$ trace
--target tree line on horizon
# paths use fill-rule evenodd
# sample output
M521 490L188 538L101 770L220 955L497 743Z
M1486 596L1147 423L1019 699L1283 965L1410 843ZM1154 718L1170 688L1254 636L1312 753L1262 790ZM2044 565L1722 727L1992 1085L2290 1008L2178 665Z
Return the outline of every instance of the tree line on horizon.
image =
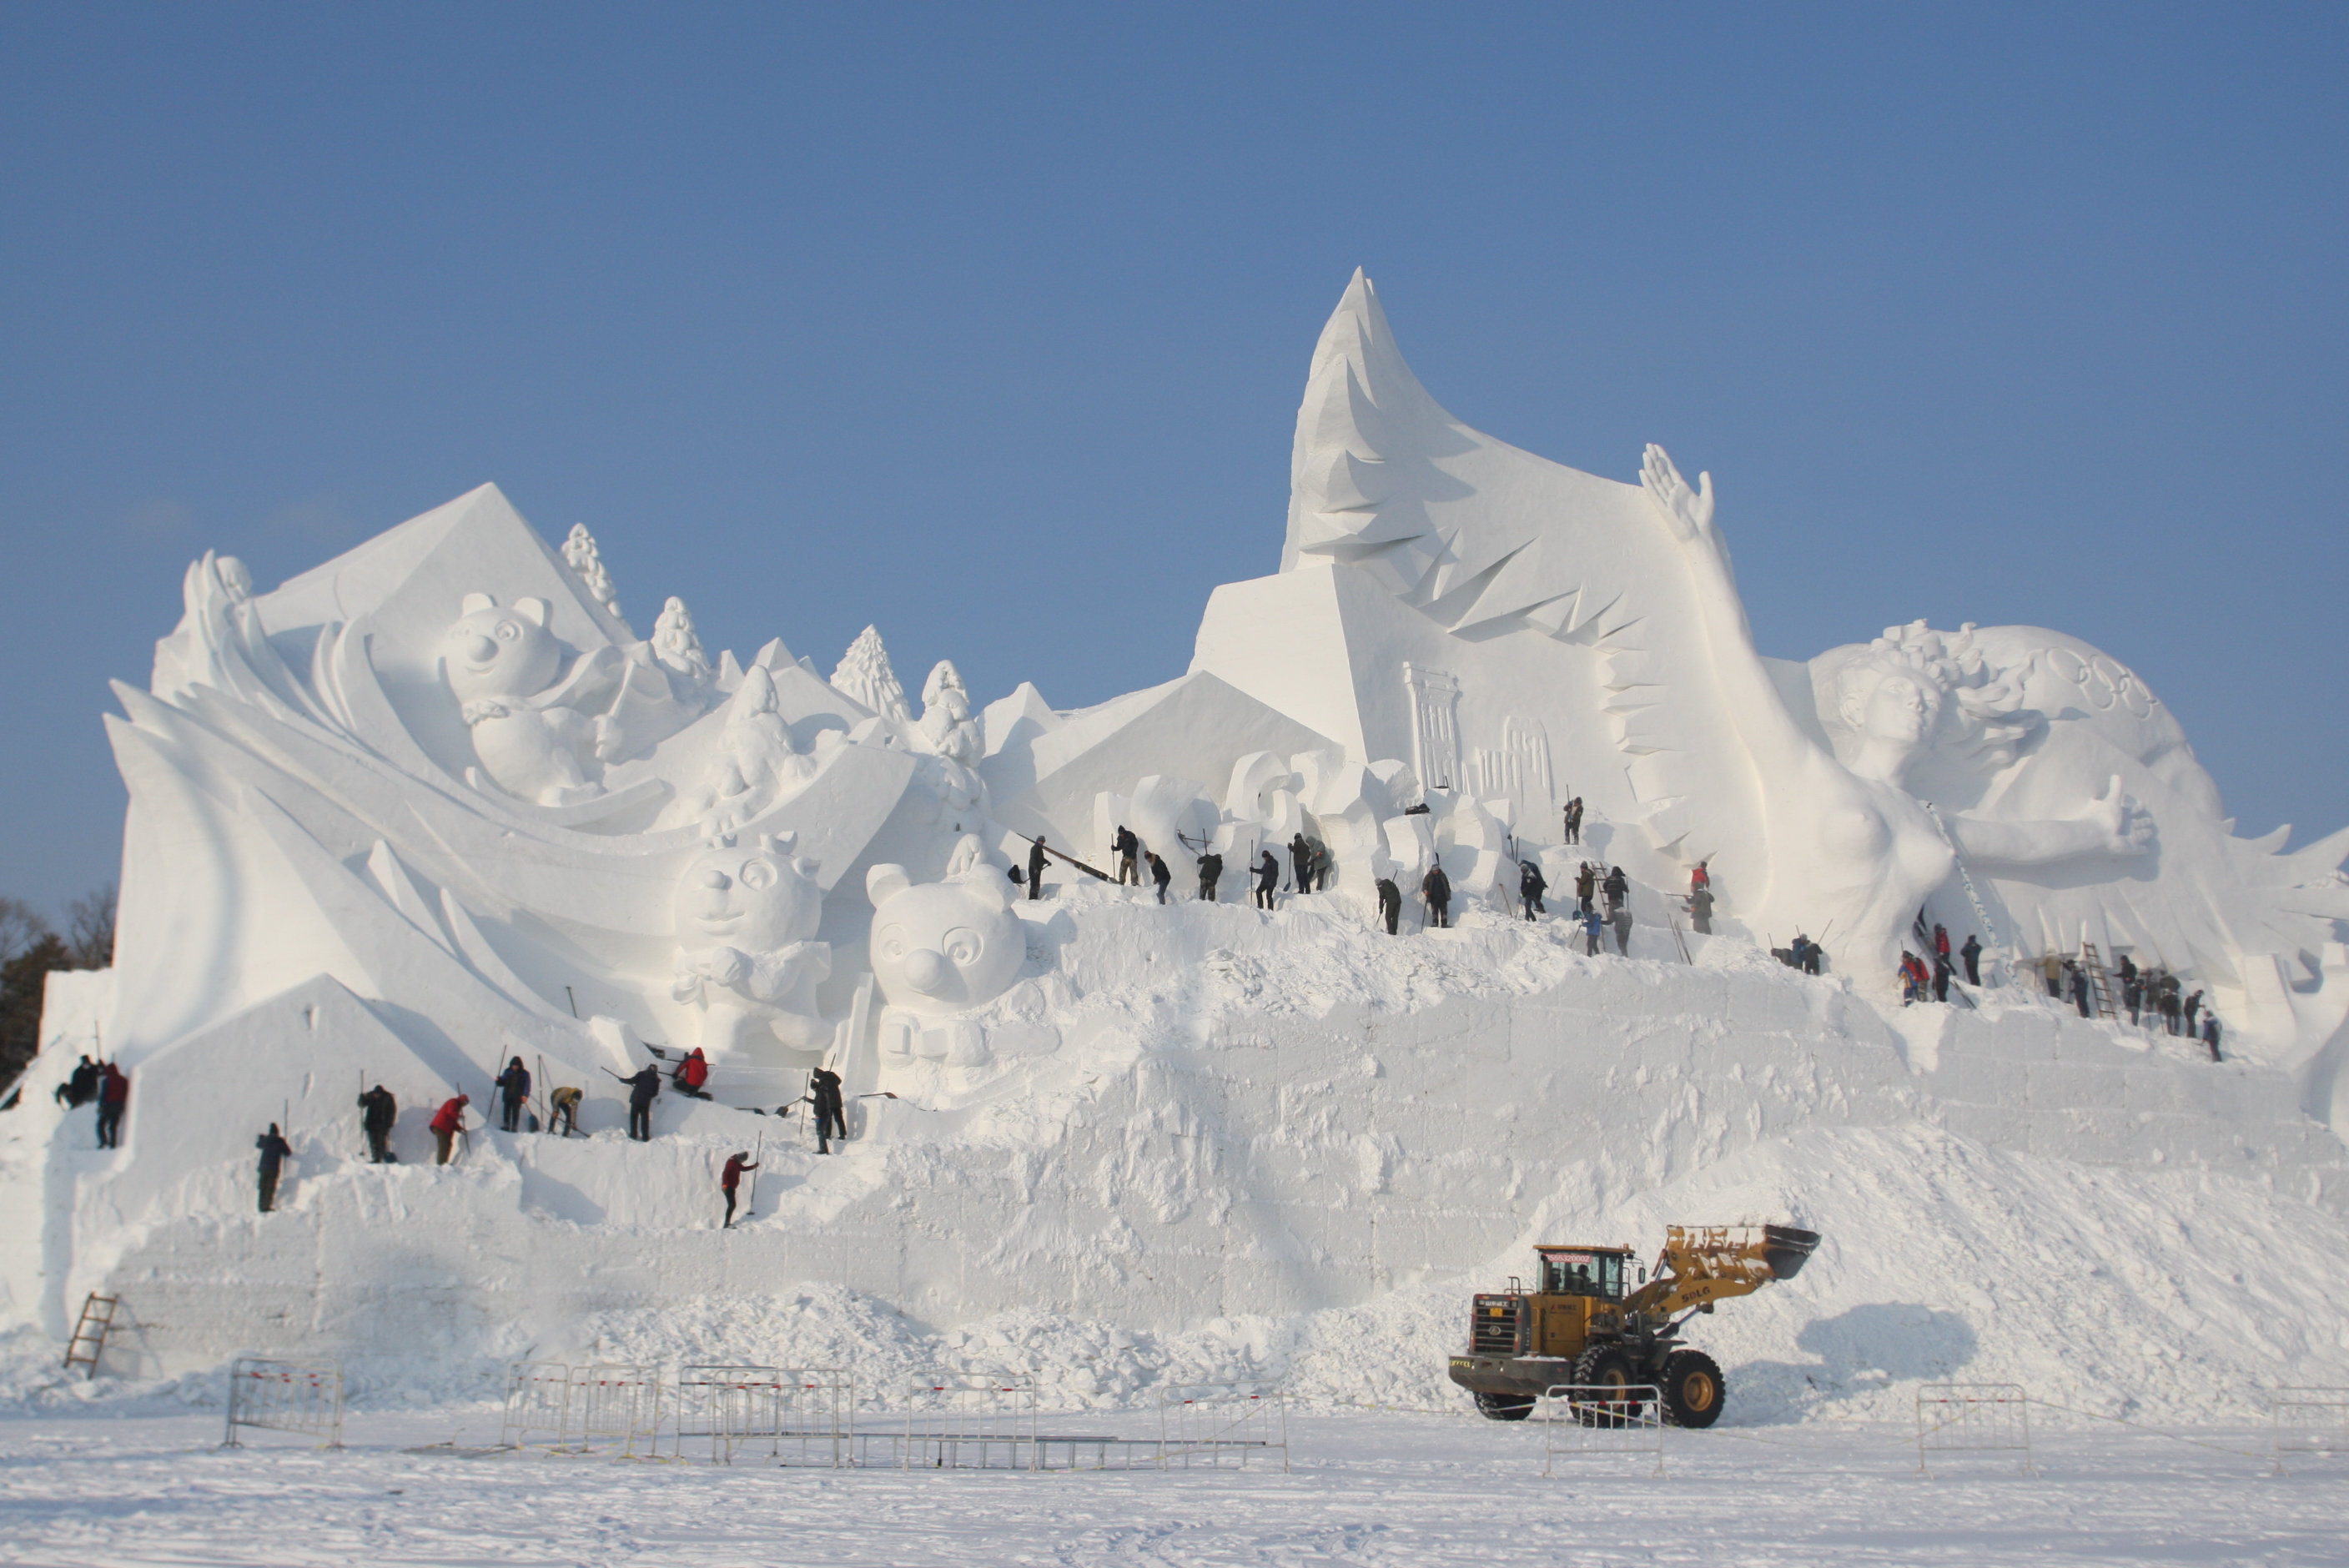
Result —
M46 977L52 970L102 969L111 965L115 934L117 890L110 882L68 905L66 931L59 933L36 909L23 901L0 895L0 1086L15 1086L38 1049Z

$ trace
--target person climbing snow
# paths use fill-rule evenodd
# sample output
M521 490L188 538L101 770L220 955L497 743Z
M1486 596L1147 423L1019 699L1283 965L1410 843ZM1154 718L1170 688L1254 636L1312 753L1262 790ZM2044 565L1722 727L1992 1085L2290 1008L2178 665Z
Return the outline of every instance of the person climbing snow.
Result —
M1375 884L1381 920L1388 935L1397 934L1402 896L1392 876L1379 877Z
M1277 891L1280 875L1278 861L1270 848L1262 851L1262 858L1256 869L1253 900L1255 907L1269 911L1274 907L1274 896Z
M1710 889L1709 860L1701 860L1691 871L1691 893Z
M1619 908L1628 904L1628 878L1620 864L1609 869L1600 885L1610 918Z
M67 1109L76 1109L90 1101L98 1092L101 1076L99 1068L88 1056L83 1055L66 1080L58 1085L53 1093L56 1103Z
M272 1212L281 1176L283 1161L293 1154L292 1147L283 1137L278 1124L271 1123L267 1131L255 1140L259 1151L258 1183L259 1213Z
M571 1136L576 1132L576 1112L584 1098L584 1091L576 1086L564 1086L554 1089L549 1096L550 1119L548 1130L554 1133L559 1128L562 1136Z
M129 1079L112 1061L102 1065L96 1115L98 1147L107 1149L119 1149L121 1122L127 1109Z
M1309 844L1301 830L1291 839L1288 848L1292 867L1294 892L1299 895L1311 892L1311 875L1312 857Z
M748 1151L737 1150L727 1159L721 1173L720 1185L724 1196L726 1210L722 1228L730 1228L734 1221L740 1182L743 1172L759 1169L759 1164L748 1161Z
M1594 908L1598 874L1591 862L1584 861L1580 865L1574 884L1577 901L1576 913L1578 917L1588 915Z
M1611 898L1609 918L1614 929L1619 955L1628 956L1628 946L1634 921L1627 893L1619 903Z
M2214 1009L2206 1013L2202 1022L2201 1039L2208 1050L2210 1061L2217 1063L2222 1059L2220 1047L2221 1027L2219 1016Z
M1133 883L1138 886L1141 880L1136 863L1140 842L1129 827L1122 824L1116 830L1112 841L1112 850L1118 860L1116 881L1119 885Z
M1441 866L1440 856L1432 860L1431 867L1423 879L1421 892L1428 910L1427 925L1433 928L1449 928L1448 908L1452 893L1451 882Z
M1585 934L1585 955L1596 956L1603 953L1602 937L1606 923L1603 916L1595 909L1585 904L1578 917Z
M1032 841L1027 862L1027 897L1031 900L1040 899L1042 895L1044 872L1047 859L1046 838L1040 833Z
M497 1080L502 1100L502 1130L509 1134L520 1130L531 1089L531 1076L520 1057L515 1055Z
M1201 856L1198 862L1199 901L1212 903L1216 902L1218 882L1224 868L1223 857L1219 853L1210 851Z
M709 1067L703 1049L697 1045L679 1063L673 1076L672 1084L683 1094L705 1100L710 1099L704 1087L709 1078Z
M844 1143L846 1140L841 1078L828 1068L819 1067L811 1075L809 1098L814 1109L820 1155L832 1153L830 1143L835 1139Z
M444 1102L432 1118L429 1126L436 1140L436 1164L444 1166L450 1162L453 1140L463 1128L464 1110L470 1104L470 1096L460 1093Z
M1547 888L1547 881L1537 862L1529 860L1520 862L1520 894L1525 920L1531 922L1546 911L1543 900Z
M1155 891L1157 903L1163 905L1168 902L1167 889L1171 880L1171 872L1164 860L1154 851L1146 851L1144 858Z
M1693 930L1699 934L1712 934L1710 923L1715 897L1708 885L1697 889L1690 894L1687 901Z
M388 1088L379 1084L358 1096L357 1103L362 1114L362 1129L367 1142L369 1161L378 1163L396 1162L389 1147L389 1138L397 1120L398 1109L397 1100Z
M1980 987L1980 962L1982 947L1976 934L1971 933L1960 950L1967 985Z

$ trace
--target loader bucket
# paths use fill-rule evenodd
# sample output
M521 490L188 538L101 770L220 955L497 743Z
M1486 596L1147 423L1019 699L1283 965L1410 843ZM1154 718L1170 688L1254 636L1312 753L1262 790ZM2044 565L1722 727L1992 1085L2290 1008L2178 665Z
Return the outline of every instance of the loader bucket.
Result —
M1801 1271L1821 1239L1819 1233L1797 1228L1773 1224L1764 1226L1764 1260L1776 1280L1790 1280Z

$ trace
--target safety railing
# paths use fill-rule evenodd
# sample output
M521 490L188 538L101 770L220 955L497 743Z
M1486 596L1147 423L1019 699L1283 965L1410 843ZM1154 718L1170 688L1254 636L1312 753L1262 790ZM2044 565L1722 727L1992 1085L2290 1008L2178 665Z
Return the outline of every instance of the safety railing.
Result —
M501 1447L519 1449L538 1445L553 1447L565 1441L571 1371L567 1365L547 1362L512 1363L508 1369L500 1438Z
M279 1431L320 1439L319 1448L340 1449L344 1412L344 1377L340 1365L330 1360L302 1361L242 1357L233 1364L229 1379L226 1428L222 1448L240 1448L239 1429Z
M2274 1474L2285 1474L2284 1459L2287 1453L2349 1460L2349 1387L2282 1387L2271 1392L2271 1442Z
M566 1391L562 1439L554 1451L586 1454L616 1450L625 1458L651 1458L657 1454L661 1407L661 1388L657 1371L636 1365L599 1364L572 1368Z
M1652 1385L1563 1384L1547 1388L1537 1410L1544 1430L1544 1476L1556 1476L1562 1462L1594 1459L1611 1460L1632 1459L1651 1463L1653 1475L1664 1474L1663 1415L1660 1388Z
M2025 1472L2033 1470L2028 1395L2023 1386L2009 1384L1943 1384L1920 1387L1916 1396L1917 1441L1920 1473L1930 1475L1933 1458L1961 1455L2015 1455Z
M1156 1462L1161 1469L1245 1469L1253 1463L1268 1467L1276 1457L1283 1473L1289 1470L1286 1398L1278 1387L1237 1384L1170 1386L1160 1396L1160 1435Z

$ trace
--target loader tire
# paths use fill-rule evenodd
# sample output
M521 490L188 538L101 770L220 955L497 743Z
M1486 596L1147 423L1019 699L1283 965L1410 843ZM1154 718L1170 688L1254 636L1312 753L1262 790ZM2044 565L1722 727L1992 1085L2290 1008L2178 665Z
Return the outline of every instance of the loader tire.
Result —
M1502 1421L1521 1421L1527 1418L1537 1402L1531 1398L1495 1393L1476 1392L1474 1397L1477 1410L1488 1418Z
M1576 1360L1574 1383L1603 1390L1592 1397L1616 1402L1611 1408L1577 1403L1574 1408L1575 1418L1583 1425L1592 1427L1620 1427L1637 1419L1644 1407L1644 1400L1633 1399L1625 1390L1641 1382L1629 1356L1621 1349L1609 1344L1587 1347Z
M1691 1348L1673 1351L1665 1360L1661 1379L1662 1412L1669 1425L1697 1429L1709 1427L1717 1420L1724 1402L1725 1384L1717 1364L1706 1354Z

